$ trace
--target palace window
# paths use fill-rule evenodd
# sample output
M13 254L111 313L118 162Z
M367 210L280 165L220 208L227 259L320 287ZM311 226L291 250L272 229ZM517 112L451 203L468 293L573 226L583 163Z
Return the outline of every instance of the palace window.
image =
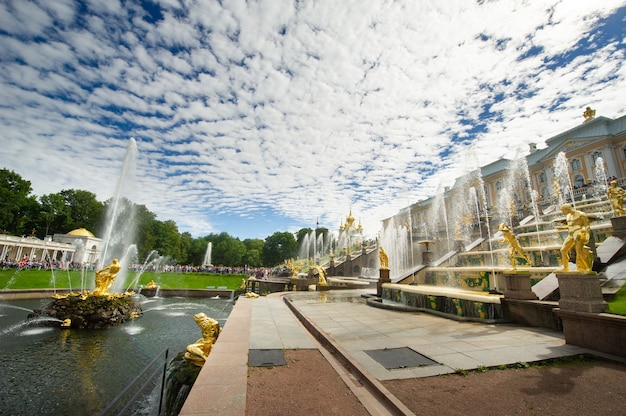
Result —
M575 188L579 188L584 186L585 184L585 180L583 176L581 175L576 175L573 180L573 185Z
M602 152L597 151L593 153L593 158L594 166L597 162L597 159L601 157L602 157Z
M546 176L545 172L541 172L539 176L539 179L540 183L545 183L546 181Z
M576 170L580 170L582 169L582 165L580 160L578 159L572 159L570 162L571 169L575 171ZM594 160L595 162L595 159Z

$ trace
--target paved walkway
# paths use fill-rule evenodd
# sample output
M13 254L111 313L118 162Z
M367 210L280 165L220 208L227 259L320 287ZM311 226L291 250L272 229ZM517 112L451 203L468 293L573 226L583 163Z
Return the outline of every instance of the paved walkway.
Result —
M304 317L307 325L325 336L327 341L361 372L375 382L393 379L422 377L455 372L459 369L470 370L483 366L487 367L543 360L590 352L586 349L566 344L562 333L540 328L524 327L512 324L486 324L470 322L459 322L423 313L400 312L367 306L360 294L371 293L371 289L363 291L296 292L276 294L255 299L239 298L220 336L198 378L180 414L185 415L245 415L248 349L298 349L321 348L319 343L300 322L284 301L283 295L290 299L297 313ZM407 347L436 363L418 367L389 369L370 356L367 351ZM327 358L341 373L341 365L331 362L332 358L326 353Z

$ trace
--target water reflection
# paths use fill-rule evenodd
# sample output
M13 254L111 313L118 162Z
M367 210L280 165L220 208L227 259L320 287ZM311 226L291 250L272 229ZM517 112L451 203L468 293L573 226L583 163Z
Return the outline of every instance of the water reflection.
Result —
M148 299L140 297L145 313L141 318L113 328L98 330L84 330L34 327L25 323L29 311L42 306L50 300L35 300L3 301L0 310L0 367L3 373L0 394L0 414L28 414L47 415L70 414L97 414L157 355L167 347L171 357L184 350L187 344L196 340L198 330L193 318L194 313L203 312L215 319L223 326L233 307L232 300L168 298Z

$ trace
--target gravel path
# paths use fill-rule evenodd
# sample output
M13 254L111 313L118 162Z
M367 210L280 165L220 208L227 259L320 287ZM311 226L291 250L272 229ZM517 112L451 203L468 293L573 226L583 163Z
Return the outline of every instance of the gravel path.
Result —
M443 415L537 415L556 416L589 415L620 416L626 414L626 364L597 360L584 361L562 362L536 367L471 372L466 375L454 374L443 376L386 381L382 384L416 414ZM333 415L367 415L368 413L318 350L286 350L285 355L287 366L249 368L247 392L247 415L288 415L292 416Z

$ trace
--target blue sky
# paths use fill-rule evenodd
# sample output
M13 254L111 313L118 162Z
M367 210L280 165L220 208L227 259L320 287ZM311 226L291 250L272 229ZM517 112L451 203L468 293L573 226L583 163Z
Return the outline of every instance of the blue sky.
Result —
M136 138L138 184L131 199L195 236L224 231L239 238L264 238L276 231L294 231L317 224L335 231L351 209L371 237L381 229L381 221L409 204L431 196L469 170L504 157L513 158L533 142L542 147L545 139L580 124L585 106L591 106L600 115L613 118L626 114L624 95L625 65L626 1L444 1L229 1L1 0L0 11L0 168L9 168L32 182L35 196L71 189L92 190L102 202L112 197L129 139Z

